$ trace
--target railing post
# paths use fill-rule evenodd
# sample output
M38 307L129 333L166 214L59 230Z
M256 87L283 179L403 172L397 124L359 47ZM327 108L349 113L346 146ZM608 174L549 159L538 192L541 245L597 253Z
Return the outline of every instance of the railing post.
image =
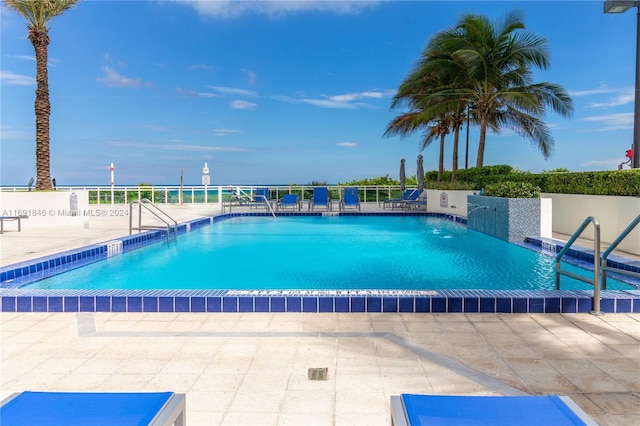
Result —
M597 315L602 315L603 313L600 309L600 288L601 284L600 265L601 256L600 255L600 225L598 221L594 219L594 288L593 309L590 314Z

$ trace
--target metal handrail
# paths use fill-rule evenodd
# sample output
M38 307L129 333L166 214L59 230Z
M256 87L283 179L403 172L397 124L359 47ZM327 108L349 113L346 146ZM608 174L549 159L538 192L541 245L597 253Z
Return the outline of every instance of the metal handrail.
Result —
M640 273L635 272L622 269L618 268L611 267L607 265L607 259L613 250L618 246L620 242L626 238L631 231L640 223L640 215L638 215L625 229L607 249L602 253L601 258L602 282L602 288L606 290L607 271L610 271L635 277L640 279Z
M139 200L134 200L130 202L129 223L129 235L131 235L133 230L143 231L142 230L164 229L165 227L149 225L142 226L142 207L154 215L158 219L166 225L167 234L166 235L167 243L169 241L172 225L174 229L173 237L175 242L177 238L178 228L177 221L170 216L156 205L146 198ZM138 227L134 228L132 223L133 219L133 204L139 204L138 223ZM152 210L149 206L151 206L156 209L156 211Z
M600 309L600 225L598 220L592 216L588 216L556 256L555 260L556 282L556 290L560 290L560 274L585 282L594 286L593 309L590 313L597 315L602 315L603 313ZM594 224L594 278L590 279L561 269L560 265L561 259L590 223Z
M273 208L267 197L263 195L259 195L258 198L262 198L267 206L267 207L271 212L271 213L275 220L277 217Z

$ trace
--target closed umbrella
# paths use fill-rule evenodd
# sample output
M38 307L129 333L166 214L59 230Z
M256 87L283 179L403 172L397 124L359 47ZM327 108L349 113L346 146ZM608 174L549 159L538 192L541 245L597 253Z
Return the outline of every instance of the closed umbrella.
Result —
M423 157L422 155L418 155L417 160L417 182L418 190L420 194L423 192L424 188L424 176L423 161Z
M399 179L400 177L400 188L402 192L404 192L406 188L406 183L405 164L405 158L401 159L400 170Z

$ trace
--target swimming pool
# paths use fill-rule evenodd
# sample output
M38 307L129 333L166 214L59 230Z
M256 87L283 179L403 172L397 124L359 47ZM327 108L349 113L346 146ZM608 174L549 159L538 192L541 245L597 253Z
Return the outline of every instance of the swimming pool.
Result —
M164 289L205 290L412 290L418 291L479 289L490 290L555 290L554 258L471 230L439 217L315 216L311 217L280 217L276 221L268 217L242 217L218 222L180 236L177 242L156 244L26 285L24 289L69 290L160 290ZM588 289L592 288L579 281L562 277L562 289ZM630 285L610 279L609 289L634 289ZM590 272L567 264L566 270L586 274Z

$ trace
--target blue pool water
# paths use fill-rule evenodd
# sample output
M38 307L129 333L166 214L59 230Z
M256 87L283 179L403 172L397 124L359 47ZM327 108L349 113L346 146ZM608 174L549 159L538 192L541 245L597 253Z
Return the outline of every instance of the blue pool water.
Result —
M345 216L339 217L281 217L276 220L268 217L235 218L219 222L179 236L177 242L155 244L98 262L30 284L23 288L56 289L214 289L237 290L340 290L376 289L395 290L482 289L555 289L554 258L467 229L463 226L434 217L407 217ZM589 289L590 285L562 276L562 289ZM632 289L630 285L610 280L608 289ZM563 269L590 274L586 270L563 264Z

